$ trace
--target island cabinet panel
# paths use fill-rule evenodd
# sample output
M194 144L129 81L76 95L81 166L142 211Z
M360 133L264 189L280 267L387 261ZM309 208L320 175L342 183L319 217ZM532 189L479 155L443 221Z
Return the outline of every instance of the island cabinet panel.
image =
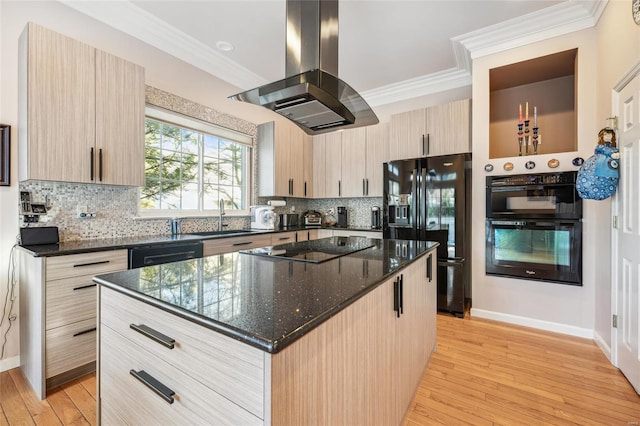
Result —
M271 422L279 425L328 424L401 425L435 345L435 311L436 290L435 267L427 268L427 263L433 261L436 252L432 251L390 279L282 351L271 356ZM395 292L401 276L403 283L403 309L399 316L394 303ZM427 277L427 269L433 274L431 282Z
M271 239L271 245L275 245L291 243L297 241L297 231L292 231L290 232L286 232L276 233L272 234Z
M190 376L176 367L181 365L165 362L164 355L155 349L150 351L139 346L108 327L101 327L101 371L100 384L101 410L101 425L145 425L156 424L161 425L184 424L241 425L262 425L263 421L206 386L201 381L207 372L202 370L195 376ZM133 374L141 375L153 380L148 386ZM153 390L153 385L171 399L167 401Z
M271 234L264 234L260 235L250 235L239 237L203 240L203 256L210 256L219 254L236 252L237 251L252 248L268 246L272 245L272 238Z
M104 378L113 375L129 375L129 370L140 368L153 375L150 371L156 371L158 376L171 378L176 370L196 381L201 383L207 392L217 399L225 399L234 403L238 408L242 407L242 411L261 419L264 415L264 374L265 352L203 327L105 287L100 287L101 344L100 349L100 376ZM127 364L121 361L112 364L112 356L117 358L120 350L134 353L146 351L155 359L161 360L167 365L159 366L157 361L146 363ZM174 341L174 348L169 348L133 329L137 327L148 328ZM114 355L105 335L110 335L109 328L125 339ZM109 383L101 382L101 396L103 401L116 397L117 389L109 387ZM178 397L185 391L175 390ZM135 399L125 405L137 404ZM167 381L165 385L171 387L171 381Z

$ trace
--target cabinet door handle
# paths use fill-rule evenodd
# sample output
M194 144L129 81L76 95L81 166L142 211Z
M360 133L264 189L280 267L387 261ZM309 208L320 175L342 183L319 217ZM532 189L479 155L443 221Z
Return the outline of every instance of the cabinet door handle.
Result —
M304 184L304 195L306 198L307 194L307 181L305 181Z
M432 254L429 254L427 258L427 264L426 269L427 267L426 274L427 272L427 277L430 283L432 280Z
M93 181L94 181L94 150L93 146L90 150L90 180Z
M168 348L169 349L173 349L175 345L175 339L169 337L143 324L138 325L131 323L130 328L137 332L154 341Z
M399 276L394 282L394 311L396 312L398 319L400 316L400 285Z
M99 158L99 166L98 170L99 176L99 181L102 182L103 178L103 154L102 149L99 149L98 160Z
M426 142L426 155L429 155L430 153L430 134L427 133Z
M281 241L286 240L288 240L292 237L279 237L280 242Z
M399 280L399 313L402 314L403 314L403 274L401 274Z
M338 181L338 186L339 190L338 191L338 195L341 196L341 180Z
M92 328L78 332L74 334L73 333L73 337L75 337L86 334L93 332L94 332L98 329L95 327Z
M171 405L174 401L173 395L175 395L175 392L147 373L143 370L137 372L131 368L130 373L133 376Z
M366 189L365 180L363 177L362 182L362 192L363 196L366 195Z
M247 241L243 242L233 243L232 246L242 246L252 244L252 241Z
M423 133L422 138L422 156L426 156L426 151L425 140L425 136Z
M369 194L369 180L367 177L366 182L366 194L364 194L368 196Z
M97 284L93 283L95 284L91 284L77 287L73 288L73 291L82 290L84 289L96 287Z
M99 261L86 263L80 264L74 264L73 266L74 268L79 267L93 266L96 265L107 264L111 262L108 260L104 260L106 261Z

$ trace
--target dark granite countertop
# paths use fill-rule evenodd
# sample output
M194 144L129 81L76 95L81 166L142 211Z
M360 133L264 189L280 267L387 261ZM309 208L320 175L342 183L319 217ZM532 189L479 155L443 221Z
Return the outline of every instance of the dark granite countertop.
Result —
M136 237L82 240L62 242L56 244L21 246L21 248L36 257L46 257L85 253L100 251L124 249L136 246L147 245L172 244L180 242L239 237L254 234L266 234L304 230L323 229L334 229L360 231L382 231L378 230L355 228L341 228L300 227L295 228L268 230L256 230L240 229L237 233L217 235L200 235L196 233L183 234L175 236L169 235L142 236Z
M332 237L364 242L372 247L321 263L311 263L239 253L231 253L101 275L93 279L100 284L113 289L270 353L276 353L378 286L388 278L436 247L439 243L424 241L382 240L359 237Z

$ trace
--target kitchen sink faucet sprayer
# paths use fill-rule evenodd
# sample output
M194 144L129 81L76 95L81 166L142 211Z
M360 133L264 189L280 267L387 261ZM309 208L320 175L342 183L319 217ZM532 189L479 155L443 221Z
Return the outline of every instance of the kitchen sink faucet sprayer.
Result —
M223 225L223 216L226 214L224 210L224 201L223 199L219 199L219 225L218 230L221 231L223 230L223 226L227 226L225 225Z

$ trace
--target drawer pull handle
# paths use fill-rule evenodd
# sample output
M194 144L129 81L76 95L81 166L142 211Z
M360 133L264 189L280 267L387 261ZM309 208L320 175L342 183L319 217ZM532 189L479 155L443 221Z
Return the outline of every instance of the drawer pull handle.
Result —
M94 327L93 328L82 331L79 332L74 334L73 337L75 337L86 334L96 331L97 329L98 328Z
M89 263L77 264L73 265L74 269L76 267L82 267L98 265L111 263L110 262L109 260L106 260L104 261L91 262Z
M245 241L247 242L243 242L233 243L233 246L242 246L252 244L252 241Z
M170 404L174 403L173 395L175 395L175 392L147 373L143 370L137 372L131 368L130 373L133 376L158 395L163 399Z
M287 240L288 240L292 237L280 237L279 239L280 241Z
M130 328L153 340L169 349L173 349L175 345L175 340L143 324L138 325L131 323Z
M84 289L96 287L97 284L93 283L95 284L91 284L77 287L73 288L73 291L82 290Z

